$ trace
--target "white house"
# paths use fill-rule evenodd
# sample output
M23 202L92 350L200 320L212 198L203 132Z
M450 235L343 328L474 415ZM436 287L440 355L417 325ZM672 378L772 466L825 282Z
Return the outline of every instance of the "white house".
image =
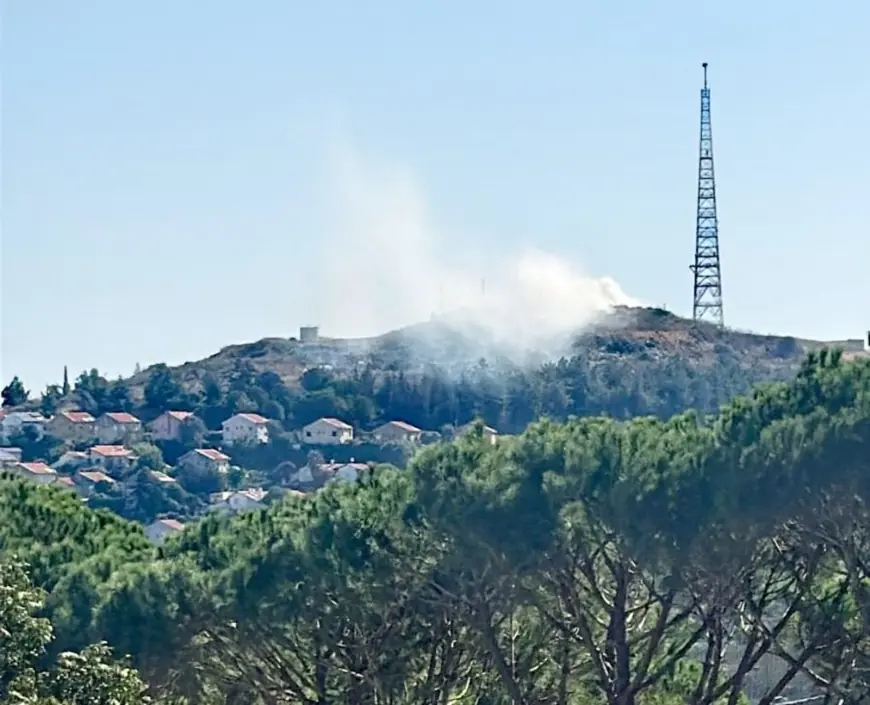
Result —
M74 483L77 489L86 497L91 495L101 483L108 486L117 485L116 481L98 468L91 469L77 472L74 478Z
M364 463L349 462L351 463L330 463L323 465L320 469L327 477L327 482L336 481L341 481L349 483L355 483L359 478L360 473L368 469L368 465Z
M172 440L177 441L181 440L182 432L182 428L185 422L195 415L191 412L187 411L165 411L148 426L154 440L159 440L168 441Z
M184 524L174 519L158 519L144 529L146 537L154 544L158 545L162 544L168 536L177 534L182 532L184 528Z
M349 462L351 463L324 463L312 468L307 465L299 469L290 480L290 485L295 488L311 491L319 488L330 482L337 480L352 483L357 481L360 473L370 467L364 463Z
M354 432L352 426L336 418L323 417L303 427L302 432L302 439L305 444L335 445L353 442Z
M90 414L84 411L66 410L57 413L46 425L47 432L61 439L74 442L88 442L94 437L95 418Z
M247 490L221 492L211 495L211 499L210 510L229 512L237 512L259 508L268 493L264 490L260 488L245 489Z
M45 433L45 425L48 420L41 414L36 412L18 411L4 413L0 419L0 442L7 443L13 438L23 433L28 429L32 431L39 439Z
M179 464L191 466L204 471L214 470L218 472L225 473L229 471L231 457L215 449L195 449L182 456L179 460Z
M131 443L141 439L143 430L142 422L135 416L126 412L107 412L97 419L94 426L98 442L102 444L112 444L126 441Z
M394 420L383 424L373 430L373 435L380 443L401 442L416 443L420 441L423 430L403 421L398 421Z
M24 478L39 484L51 484L56 480L57 474L55 470L46 464L41 462L21 462L12 467L13 472Z
M97 466L109 472L117 471L122 472L132 466L138 458L133 451L121 445L96 445L88 449L89 461L93 466Z
M229 444L239 443L252 445L260 443L267 443L269 439L268 430L268 418L252 413L237 413L222 423L222 436L224 443Z
M89 453L82 451L66 451L55 463L54 465L59 468L65 468L73 471L89 464L90 460Z
M484 440L494 445L498 439L498 432L491 427L484 425L482 431ZM456 436L463 436L473 431L476 427L477 422L473 421L458 428L456 431Z

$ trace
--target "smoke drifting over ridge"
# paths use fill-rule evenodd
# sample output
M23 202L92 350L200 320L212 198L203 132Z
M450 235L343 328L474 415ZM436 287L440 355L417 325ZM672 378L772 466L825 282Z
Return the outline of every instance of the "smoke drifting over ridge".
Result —
M323 278L313 312L325 335L339 337L369 337L436 317L458 326L469 324L486 329L494 341L509 341L513 350L547 347L546 341L574 332L614 306L640 306L610 277L591 277L567 260L532 247L516 251L483 252L472 242L451 242L432 222L423 193L412 173L401 164L373 159L344 142L331 150L329 164L329 205L335 228L325 243Z

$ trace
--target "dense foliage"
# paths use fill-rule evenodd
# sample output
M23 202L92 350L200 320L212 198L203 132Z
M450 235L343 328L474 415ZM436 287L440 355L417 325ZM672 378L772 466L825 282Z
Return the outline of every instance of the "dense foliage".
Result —
M737 395L748 393L756 383L790 378L796 370L801 350L795 345L783 347L783 341L761 345L762 337L744 343L740 334L692 328L674 333L677 343L665 350L652 338L593 335L575 347L572 354L552 363L519 365L497 357L457 367L446 364L407 365L413 351L401 342L384 343L360 357L338 356L336 364L322 365L297 359L298 383L259 365L260 344L248 345L219 372L203 361L192 372L156 365L134 380L108 381L96 369L80 374L68 395L69 385L49 385L42 396L42 410L48 413L69 402L96 415L109 411L131 411L147 421L168 409L195 411L211 430L218 430L222 421L238 411L257 411L286 429L296 429L320 417L338 417L360 429L369 429L386 421L401 419L426 430L436 431L480 418L503 433L518 433L541 415L562 421L570 416L607 415L620 419L651 414L663 419L690 408L712 413ZM11 394L19 398L24 386L16 378ZM290 356L302 353L293 348L281 352ZM442 353L448 361L452 356L449 349Z
M744 697L769 705L779 697L828 693L845 705L868 702L870 685L870 363L842 364L836 354L810 359L792 383L768 386L730 404L714 417L688 412L665 421L647 417L625 422L599 417L534 423L524 434L492 446L476 435L423 450L404 472L378 467L356 486L334 486L309 498L289 498L267 509L235 517L207 517L154 553L135 527L91 511L59 492L10 480L1 490L0 552L14 551L36 566L35 578L50 590L45 613L59 624L57 649L70 649L104 641L129 657L157 692L186 695L193 703L331 703L413 705L458 702L515 705L704 705L740 703ZM67 536L78 537L56 551L44 547Z
M43 600L42 591L33 587L25 567L14 561L0 563L0 702L16 705L146 705L151 701L147 694L147 686L133 669L113 659L111 651L105 644L92 645L79 652L64 652L57 657L48 669L41 669L40 664L52 639L52 627L48 620L37 615Z

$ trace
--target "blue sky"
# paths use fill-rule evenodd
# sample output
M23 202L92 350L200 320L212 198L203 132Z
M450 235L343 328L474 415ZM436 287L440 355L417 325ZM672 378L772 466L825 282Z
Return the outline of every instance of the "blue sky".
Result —
M389 307L415 297L415 276L394 277L386 267L419 244L485 276L489 256L534 246L594 276L612 276L630 296L686 314L690 312L701 61L710 61L726 323L738 328L824 338L859 337L870 324L867 144L860 131L870 110L870 4L859 2L605 2L455 2L249 0L242 2L12 0L3 4L2 203L2 304L0 370L4 382L18 373L32 389L94 365L111 376L131 373L136 363L198 359L232 343L293 334L300 323L319 322L338 334L394 323L418 309ZM336 154L352 155L354 184L336 178ZM377 275L348 266L350 246L361 264L382 262Z

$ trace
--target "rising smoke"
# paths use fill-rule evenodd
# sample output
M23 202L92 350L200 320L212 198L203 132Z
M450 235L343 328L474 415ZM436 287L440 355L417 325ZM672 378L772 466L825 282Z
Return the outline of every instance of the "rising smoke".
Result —
M564 258L529 247L511 252L481 252L473 242L452 242L432 221L421 189L410 170L402 164L370 158L343 141L329 153L329 207L335 220L333 233L326 243L325 278L315 313L324 333L338 337L368 337L437 317L459 327L469 323L487 329L490 337L509 345L512 350L544 345L580 329L614 306L639 306L611 277L590 277Z

